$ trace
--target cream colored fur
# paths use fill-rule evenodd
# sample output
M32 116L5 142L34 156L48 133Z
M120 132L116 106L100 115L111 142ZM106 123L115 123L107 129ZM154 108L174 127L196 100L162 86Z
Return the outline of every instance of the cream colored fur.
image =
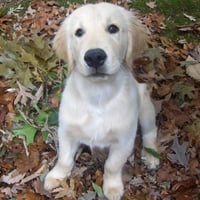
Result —
M50 190L59 186L59 180L63 180L70 175L74 162L74 156L80 144L83 143L90 146L109 147L109 154L105 164L104 173L104 181L103 188L105 196L110 200L120 200L123 194L122 168L128 157L131 153L134 145L138 122L138 119L141 125L143 134L143 146L156 149L156 144L157 128L155 124L155 112L145 85L137 83L130 71L134 59L145 49L146 43L146 36L144 28L133 15L132 13L118 6L107 3L92 4L86 5L74 11L62 24L54 40L54 48L58 56L68 63L70 73L62 97L59 113L59 122L58 135L59 145L58 160L55 166L47 175L45 181L45 189ZM92 68L88 66L84 59L84 57L87 51L96 48L102 49L105 53L107 57L101 69L105 76L94 76ZM143 151L143 156L147 165L151 168L155 168L159 164L159 160L151 155ZM113 24L118 27L119 31L115 33L110 33L107 28ZM78 29L84 30L84 35L78 36L75 34Z

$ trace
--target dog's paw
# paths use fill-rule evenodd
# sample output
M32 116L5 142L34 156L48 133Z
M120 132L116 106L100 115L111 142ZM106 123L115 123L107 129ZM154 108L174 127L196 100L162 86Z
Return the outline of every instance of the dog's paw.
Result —
M117 188L114 187L110 187L112 188L106 188L104 192L104 193L108 200L120 200L123 194L123 189L119 188L115 187Z
M45 179L44 186L45 190L48 190L49 191L53 189L58 187L60 184L60 182L63 180L57 179L53 177L48 174Z
M44 187L45 189L50 191L51 190L59 186L62 181L66 178L66 171L61 168L60 168L57 166L55 166L47 175L45 178L44 185Z
M120 200L123 194L123 184L120 182L115 182L114 184L110 184L111 182L108 183L104 182L103 188L104 194L107 198L109 200Z
M143 148L142 153L142 159L149 169L153 169L157 168L160 162L158 158L152 155L145 150Z

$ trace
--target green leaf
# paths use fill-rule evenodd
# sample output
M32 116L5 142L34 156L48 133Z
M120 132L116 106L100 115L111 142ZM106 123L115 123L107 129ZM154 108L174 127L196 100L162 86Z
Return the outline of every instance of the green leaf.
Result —
M150 58L151 61L155 61L153 60L158 59L162 56L163 50L159 48L148 48L145 54L144 55Z
M32 126L22 115L20 115L16 116L16 118L17 122L18 120L17 127L13 128L13 130L12 130L14 134L14 136L18 136L22 135L25 136L27 146L28 145L34 143L34 139L36 134L38 130L38 129Z
M34 64L32 65L36 66L38 65L38 62L33 54L29 53L28 53L23 49L22 48L20 53L21 55L20 59L19 57L18 60L22 62Z
M3 145L0 149L0 158L2 158L6 153L6 147Z
M0 73L3 77L4 76L5 79L9 79L13 77L14 73L15 74L13 70L9 68L5 65L4 64L0 64Z
M93 182L92 181L92 185L95 192L97 193L98 197L104 197L104 195L102 187L101 187Z
M161 159L161 154L153 149L152 148L144 147L145 151L155 157L159 159Z
M57 65L57 59L54 53L45 39L36 35L31 36L33 37L22 37L18 39L12 41L8 41L4 40L4 38L0 36L0 74L6 78L11 80L13 83L17 80L28 88L35 89L33 82L40 82L44 80L47 81L47 78L49 78L49 74L53 74L56 78L57 72L57 68L55 68Z
M49 112L48 120L48 124L53 126L58 125L58 112L55 110L53 110Z
M13 132L14 132L14 136L18 136L23 135L26 137L26 144L28 145L34 143L34 139L37 131L37 129L28 124L25 124L23 128L18 129L14 129Z
M48 131L43 131L42 134L42 138L44 142L47 141L48 135Z
M48 119L48 113L44 112L41 110L40 109L36 103L33 103L33 107L35 108L38 113L38 117L37 115L36 121L39 125L44 124Z
M195 119L194 119L192 123L192 124L187 125L185 128L186 131L190 132L194 132L198 134L200 138L200 117Z
M177 84L176 82L172 88L172 93L173 95L177 95L178 98L180 103L181 103L181 104L185 102L185 101L187 97L190 101L191 100L195 98L195 89L193 85L186 85L185 83L181 82L177 82Z
M46 169L39 177L40 181L43 182L44 182L45 178L49 171L49 169Z

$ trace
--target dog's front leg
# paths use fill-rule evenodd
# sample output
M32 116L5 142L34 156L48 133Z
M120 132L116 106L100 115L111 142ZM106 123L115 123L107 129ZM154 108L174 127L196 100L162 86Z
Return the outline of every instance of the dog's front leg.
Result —
M67 134L60 126L58 131L59 141L59 145L58 160L55 166L46 176L44 186L46 190L52 190L52 189L57 187L60 185L60 181L64 180L67 177L71 174L71 172L74 162L74 156L78 147L78 143L71 138L67 136Z
M128 142L130 144L123 144L115 145L111 146L108 158L106 161L104 169L104 179L103 190L106 197L110 200L120 200L123 194L123 190L122 174L122 170L123 166L131 152L133 147L133 143L131 141L130 143Z

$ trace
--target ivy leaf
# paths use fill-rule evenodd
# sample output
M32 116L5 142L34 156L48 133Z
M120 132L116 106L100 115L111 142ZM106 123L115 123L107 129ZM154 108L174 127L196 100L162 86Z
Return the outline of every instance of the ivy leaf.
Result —
M33 107L35 108L38 113L38 115L36 119L36 121L39 125L44 124L48 119L48 115L49 117L48 113L44 112L40 109L36 103L33 103Z
M21 125L17 127L12 130L14 134L14 136L18 136L22 135L25 136L27 146L28 145L34 143L34 139L38 129L34 127L21 115L17 116L16 119L17 119L19 124Z
M167 154L168 158L171 162L179 164L183 166L187 169L188 169L189 163L189 155L187 151L188 143L189 142L183 142L180 146L178 139L177 135L176 135L173 141L173 143L171 148L174 152L173 154L169 153Z
M37 131L37 129L33 127L28 124L25 124L23 128L18 129L14 129L13 132L14 132L14 136L18 136L23 135L26 137L26 144L28 145L34 143L34 139Z

